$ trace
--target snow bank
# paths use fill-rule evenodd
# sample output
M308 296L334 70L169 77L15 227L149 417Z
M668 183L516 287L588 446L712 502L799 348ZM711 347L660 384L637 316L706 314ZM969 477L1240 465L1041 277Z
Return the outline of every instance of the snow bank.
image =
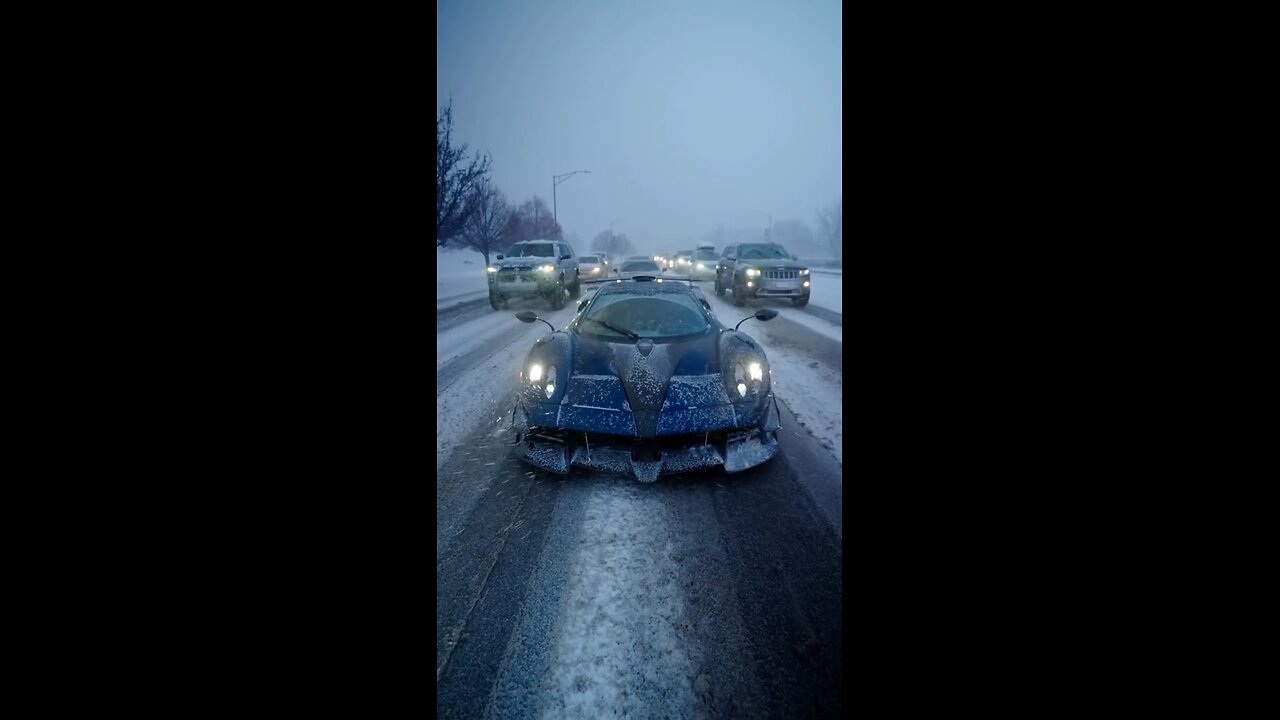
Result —
M437 308L449 305L458 301L487 295L488 289L487 280L483 256L475 251L465 250L442 249L437 248Z

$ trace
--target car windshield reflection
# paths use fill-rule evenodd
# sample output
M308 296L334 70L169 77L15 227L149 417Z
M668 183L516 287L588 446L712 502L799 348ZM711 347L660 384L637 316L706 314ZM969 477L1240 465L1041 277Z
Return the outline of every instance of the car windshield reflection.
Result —
M684 294L672 294L668 296L635 296L619 293L599 297L577 324L579 332L613 341L631 341L633 337L663 340L701 334L712 328L703 312L695 305L696 299Z

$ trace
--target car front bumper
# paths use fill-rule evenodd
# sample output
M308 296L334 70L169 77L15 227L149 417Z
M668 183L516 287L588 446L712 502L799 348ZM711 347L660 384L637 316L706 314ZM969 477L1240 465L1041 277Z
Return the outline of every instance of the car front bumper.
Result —
M507 277L503 277L504 273L498 273L499 277L491 278L489 285L491 291L504 296L533 295L544 295L552 291L556 286L556 279L548 274L538 273L521 273L519 277L512 274Z
M778 452L776 432L780 427L780 415L771 393L760 424L691 433L642 438L549 428L529 428L520 407L513 410L513 425L517 432L516 453L523 460L539 468L560 474L567 474L573 466L607 472L631 475L641 482L655 482L660 476L722 467L726 473L739 472L771 460Z

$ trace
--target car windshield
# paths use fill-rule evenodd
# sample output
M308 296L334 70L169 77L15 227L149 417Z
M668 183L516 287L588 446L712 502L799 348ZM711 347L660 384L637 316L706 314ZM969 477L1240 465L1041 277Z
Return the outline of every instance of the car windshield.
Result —
M601 336L608 339L629 342L633 340L627 333L631 333L641 338L667 339L707 332L711 326L695 298L689 294L653 292L644 294L612 293L599 295L578 322L578 328L581 333Z
M621 265L620 272L660 272L659 266L653 261L643 260L645 261L630 261Z
M753 244L740 246L739 259L789 259L790 255L781 246L773 244Z
M696 257L697 260L709 260L713 261L718 259L719 255L713 250L698 250Z
M505 254L506 257L554 257L553 243L519 243L511 246Z
M597 257L588 255L589 256L579 256L579 263L598 263L599 261Z

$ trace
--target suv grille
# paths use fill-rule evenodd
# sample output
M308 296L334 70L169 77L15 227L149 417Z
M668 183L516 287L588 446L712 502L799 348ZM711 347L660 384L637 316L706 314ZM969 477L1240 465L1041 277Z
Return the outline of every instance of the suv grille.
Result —
M518 279L524 281L534 281L536 277L532 268L521 267L517 269L503 269L498 272L498 280L505 282L512 282Z
M798 271L794 270L765 270L762 275L764 278L773 279L796 279L798 276Z

